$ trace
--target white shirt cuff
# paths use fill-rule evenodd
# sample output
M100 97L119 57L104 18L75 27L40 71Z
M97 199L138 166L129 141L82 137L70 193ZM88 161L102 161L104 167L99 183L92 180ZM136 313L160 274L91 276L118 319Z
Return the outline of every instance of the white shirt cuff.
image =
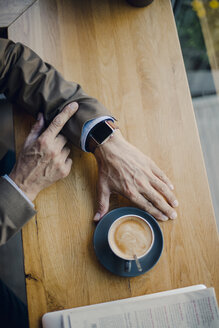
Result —
M3 175L5 176L1 176L10 183L23 197L34 209L35 207L34 205L30 200L25 194L15 183L8 175Z
M81 138L81 147L83 151L87 152L87 150L85 148L86 142L86 138L87 140L88 135L93 127L99 123L106 120L112 120L114 123L114 119L110 116L101 116L101 117L91 120L85 123L85 124L82 131Z

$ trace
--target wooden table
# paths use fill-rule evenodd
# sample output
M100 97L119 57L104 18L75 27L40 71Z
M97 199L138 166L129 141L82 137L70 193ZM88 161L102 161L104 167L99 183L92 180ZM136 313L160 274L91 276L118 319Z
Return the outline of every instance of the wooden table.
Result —
M66 179L57 183L40 194L36 201L37 215L23 228L23 239L29 316L31 328L40 326L41 317L45 312L108 301L202 283L209 287L213 285L219 298L218 236L200 144L174 19L169 1L165 0L155 0L153 4L146 8L137 9L130 6L123 0L85 0L81 1L41 0L35 3L8 28L9 37L16 41L20 41L33 48L36 52L62 72L66 79L78 81L83 86L87 93L97 98L108 107L117 118L124 136L132 143L152 158L164 170L174 183L176 194L180 203L177 220L160 223L164 236L164 249L160 261L151 271L139 277L128 279L115 276L105 270L97 261L92 245L92 238L95 227L92 221L96 203L95 195L97 175L97 167L92 155L73 149L73 166L70 176ZM28 117L15 114L17 151L28 132L32 121ZM111 203L112 208L129 204L120 197L114 196Z

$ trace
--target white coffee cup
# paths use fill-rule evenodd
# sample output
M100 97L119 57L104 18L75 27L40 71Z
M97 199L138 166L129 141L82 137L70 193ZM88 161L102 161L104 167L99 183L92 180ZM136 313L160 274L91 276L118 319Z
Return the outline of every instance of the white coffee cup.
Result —
M141 259L147 255L150 251L153 245L154 241L154 233L152 228L150 224L143 218L137 215L130 214L120 217L113 222L108 232L108 240L109 246L113 253L120 258L125 261L125 271L128 272L131 270L132 262L136 259L134 258Z

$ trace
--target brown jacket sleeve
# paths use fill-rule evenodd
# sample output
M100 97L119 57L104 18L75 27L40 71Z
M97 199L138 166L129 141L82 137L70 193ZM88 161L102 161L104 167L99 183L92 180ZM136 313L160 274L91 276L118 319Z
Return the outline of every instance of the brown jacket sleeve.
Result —
M1 177L0 178L0 246L3 244L19 230L20 230L25 223L33 216L34 216L36 212L34 209L25 199L8 181Z
M75 115L67 123L63 129L63 134L71 140L76 146L80 147L80 138L83 126L89 120L106 115L110 115L106 108L95 99L88 96L77 83L65 81L59 72L58 72L50 65L44 62L37 54L27 47L19 43L13 43L12 41L0 38L0 89L10 101L17 104L25 109L32 115L36 117L39 111L43 112L47 124L69 103L76 100L79 104L79 109Z

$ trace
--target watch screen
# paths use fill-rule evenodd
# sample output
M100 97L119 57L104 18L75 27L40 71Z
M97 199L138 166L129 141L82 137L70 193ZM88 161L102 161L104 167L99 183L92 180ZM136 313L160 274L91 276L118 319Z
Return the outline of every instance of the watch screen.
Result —
M111 135L113 130L104 122L100 122L102 123L97 124L93 130L92 130L91 134L96 141L100 144L109 136Z

